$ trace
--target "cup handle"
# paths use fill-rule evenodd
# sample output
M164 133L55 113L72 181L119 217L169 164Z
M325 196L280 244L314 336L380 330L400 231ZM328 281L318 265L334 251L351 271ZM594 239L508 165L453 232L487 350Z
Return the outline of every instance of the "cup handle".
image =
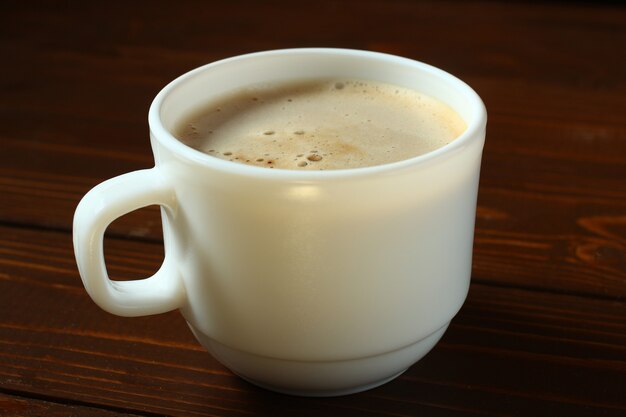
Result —
M127 281L115 281L110 279L107 272L104 257L103 242L105 230L113 220L139 208L154 204L158 204L173 214L176 208L176 197L172 186L157 168L129 172L108 180L98 185L88 192L79 203L74 216L73 231L73 240L76 259L81 278L89 295L104 310L117 315L131 317L162 313L181 307L185 298L185 290L173 256L166 251L164 260L160 268L153 276L144 279Z

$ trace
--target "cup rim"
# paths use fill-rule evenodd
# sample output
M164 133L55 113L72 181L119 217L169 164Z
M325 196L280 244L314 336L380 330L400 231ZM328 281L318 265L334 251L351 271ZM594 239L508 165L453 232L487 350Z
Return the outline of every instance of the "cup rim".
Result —
M319 180L389 174L434 162L451 154L455 153L484 136L479 133L486 127L487 115L483 101L473 89L463 81L447 72L431 65L413 59L385 53L365 50L337 48L289 48L254 52L218 60L193 69L181 75L170 82L159 92L152 102L149 110L148 119L151 134L160 143L172 152L188 161L215 169L226 173L264 178L299 180ZM365 167L325 170L301 170L277 168L273 169L224 160L204 153L182 143L163 125L160 115L163 102L169 94L185 81L216 66L263 56L277 56L294 53L307 54L331 54L382 59L395 63L414 66L423 71L445 79L470 101L475 110L475 117L468 121L466 130L458 137L449 143L430 152L395 162Z

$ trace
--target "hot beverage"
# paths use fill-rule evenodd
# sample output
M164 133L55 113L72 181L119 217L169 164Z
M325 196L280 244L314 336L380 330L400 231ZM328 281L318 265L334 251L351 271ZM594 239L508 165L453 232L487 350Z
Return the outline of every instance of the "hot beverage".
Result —
M274 84L265 84L242 89L209 102L191 114L178 125L175 135L179 140L200 151L222 159L270 168L317 170L356 168L384 164L411 158L444 146L461 134L466 127L462 119L448 106L433 98L412 90L385 83L356 80L320 79Z

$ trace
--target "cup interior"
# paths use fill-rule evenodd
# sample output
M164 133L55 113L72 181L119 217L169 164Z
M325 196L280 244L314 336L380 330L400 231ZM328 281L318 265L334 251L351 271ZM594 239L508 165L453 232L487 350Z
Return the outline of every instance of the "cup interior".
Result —
M415 90L444 102L459 114L468 127L458 139L442 148L462 146L465 141L471 140L486 123L486 112L479 96L464 82L440 69L411 59L376 52L326 48L305 48L259 52L226 59L205 65L183 75L172 82L159 93L152 104L149 115L150 128L155 137L180 152L198 152L187 147L177 140L172 133L178 123L194 110L211 100L227 93L256 84L317 78L342 78L370 80L396 85Z

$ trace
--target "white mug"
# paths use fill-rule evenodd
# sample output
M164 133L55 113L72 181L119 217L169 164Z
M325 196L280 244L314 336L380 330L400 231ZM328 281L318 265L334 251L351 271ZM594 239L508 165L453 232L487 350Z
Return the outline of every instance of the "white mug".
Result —
M92 189L79 204L74 217L74 246L79 270L87 292L102 309L121 316L140 316L180 309L197 339L212 355L238 375L258 385L280 392L316 396L342 395L372 388L396 377L421 358L436 344L465 300L470 282L474 225L479 174L486 124L486 111L480 98L469 86L446 72L413 60L385 54L353 50L316 48L260 52L218 61L189 72L167 85L155 98L148 113L155 167L110 179ZM410 88L439 99L454 109L468 125L464 133L451 143L429 153L398 162L371 167L323 171L268 169L221 160L188 147L173 137L172 128L184 116L213 97L256 83L327 77L374 80ZM161 268L149 279L116 282L108 278L103 253L103 233L113 220L133 210L152 204L161 205L165 256Z

